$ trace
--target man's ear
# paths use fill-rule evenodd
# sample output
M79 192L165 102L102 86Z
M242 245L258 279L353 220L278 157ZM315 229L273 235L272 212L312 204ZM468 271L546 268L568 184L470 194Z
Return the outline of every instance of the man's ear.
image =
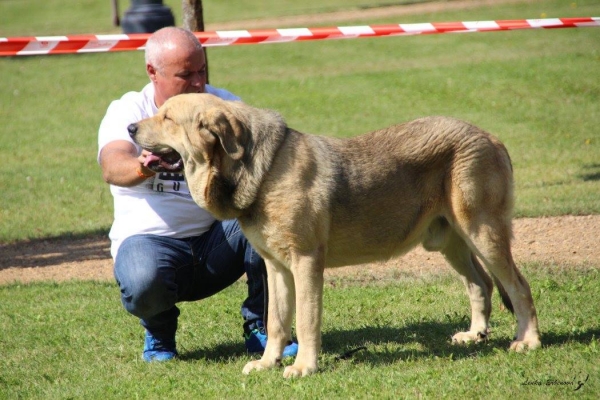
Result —
M248 136L246 127L235 117L229 111L218 108L212 108L202 115L200 119L200 125L206 129L211 133L219 138L221 145L226 153L234 160L240 160L244 153L244 148Z
M146 64L146 70L147 74L152 82L156 83L156 77L157 71L155 67L150 64Z

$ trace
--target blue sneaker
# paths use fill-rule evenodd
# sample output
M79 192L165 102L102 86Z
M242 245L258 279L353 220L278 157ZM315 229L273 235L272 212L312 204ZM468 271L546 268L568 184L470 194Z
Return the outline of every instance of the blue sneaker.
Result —
M252 354L261 354L264 352L267 342L267 337L264 325L262 321L256 321L254 324L254 329L250 330L244 334L247 351ZM283 351L283 357L295 357L298 352L298 345L296 342L290 341Z
M159 361L158 362L171 360L178 355L174 338L170 339L159 339L146 331L144 347L142 358L147 362Z

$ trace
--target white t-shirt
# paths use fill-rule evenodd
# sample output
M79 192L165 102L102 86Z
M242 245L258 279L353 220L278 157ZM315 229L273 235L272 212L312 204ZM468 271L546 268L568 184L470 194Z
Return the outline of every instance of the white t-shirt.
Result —
M109 235L112 243L111 252L114 259L123 240L135 234L151 234L179 238L199 235L207 231L215 220L208 212L201 208L193 201L183 174L159 173L132 187L109 186L114 199L114 220ZM158 110L154 101L154 86L150 83L139 92L127 92L121 99L113 101L108 108L99 128L98 145L98 163L102 148L109 142L117 140L125 140L133 143L141 154L141 149L130 137L127 129L128 125L156 114ZM238 97L225 90L206 85L206 92L227 100L240 100Z

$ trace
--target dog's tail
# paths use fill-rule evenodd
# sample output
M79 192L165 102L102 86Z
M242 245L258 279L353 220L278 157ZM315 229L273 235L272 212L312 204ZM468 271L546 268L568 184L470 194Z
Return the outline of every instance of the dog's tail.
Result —
M492 274L492 277L495 284L498 289L502 302L507 309L513 314L514 314L514 308L512 303L506 291L498 279Z

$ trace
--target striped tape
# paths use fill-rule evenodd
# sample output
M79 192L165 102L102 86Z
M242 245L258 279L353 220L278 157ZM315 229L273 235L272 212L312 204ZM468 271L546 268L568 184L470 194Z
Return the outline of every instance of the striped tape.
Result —
M409 35L450 33L485 32L527 29L544 29L590 27L600 27L600 17L583 17L579 18L565 18L510 20L451 22L403 24L373 25L321 28L305 28L196 32L198 38L205 47L267 43L277 43L297 41ZM0 56L12 56L81 53L143 50L149 34L116 34L112 35L84 35L37 37L18 37L0 38Z

